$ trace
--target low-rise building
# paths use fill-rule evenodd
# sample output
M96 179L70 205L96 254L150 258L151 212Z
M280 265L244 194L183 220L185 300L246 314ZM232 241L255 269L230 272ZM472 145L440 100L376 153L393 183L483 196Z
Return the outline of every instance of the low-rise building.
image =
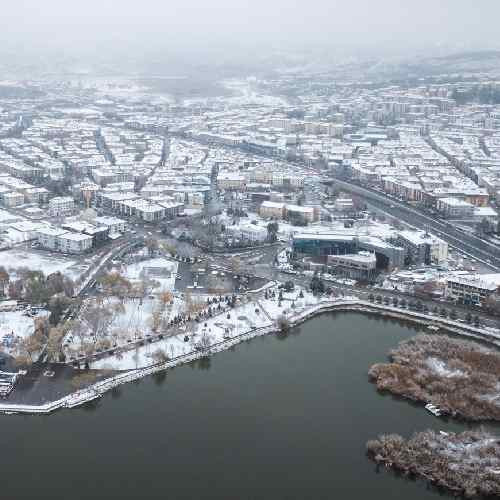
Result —
M286 204L285 209L285 216L291 223L297 222L303 224L313 222L315 219L315 212L313 207Z
M475 209L474 205L458 198L450 197L445 198L437 199L436 208L444 217L448 218L463 219L472 217Z
M377 268L382 269L401 268L404 264L405 249L394 245L383 239L376 236L364 235L359 235L355 232L349 232L344 230L334 231L318 232L313 230L309 231L306 230L299 233L294 233L292 237L292 248L295 256L300 258L307 256L322 260L326 262L328 256L335 255L340 255L353 254L360 251L367 251L375 254L377 261Z
M58 239L59 251L63 253L74 254L81 254L88 251L92 248L93 244L93 237L90 235L79 233L66 232L59 236Z
M125 201L120 204L120 213L126 216L133 217L137 217L137 218L147 222L153 222L163 220L166 214L166 209L161 205L142 199L134 199Z
M406 249L406 264L441 264L448 259L448 244L439 238L424 231L416 230L405 230L399 232L397 236L397 244Z
M58 238L62 235L68 232L60 228L46 227L42 227L37 230L37 236L38 242L43 248L55 251L59 251Z
M339 197L335 200L334 207L335 205L335 210L342 212L349 212L353 211L354 207L354 204L352 198L348 197Z
M336 274L340 274L352 279L371 281L376 275L377 259L375 253L364 251L356 253L341 255L330 255L327 259L327 266Z
M266 218L283 219L285 215L285 203L280 203L268 201L264 201L261 205L259 211L260 217Z
M234 226L230 226L226 228L226 233L236 239L248 241L254 243L261 243L265 242L268 236L268 232L266 228L249 223Z
M115 233L113 234L120 233L125 233L126 227L126 221L115 217L111 217L101 216L94 219L96 224L107 227L110 234Z
M10 208L19 206L24 204L25 200L25 198L23 194L18 192L12 191L7 192L2 194L2 198L4 206Z
M43 204L47 202L49 196L49 192L47 189L34 187L26 190L26 201L29 203L34 203Z
M71 232L83 234L87 235L92 237L92 246L97 247L103 244L108 241L109 235L109 231L108 227L95 225L84 221L77 221L73 222L67 222L61 227Z
M37 232L38 242L41 247L54 251L71 254L80 254L92 249L93 237L89 235L78 233L73 233L60 228L46 227L44 228L40 228Z
M236 190L243 189L246 183L246 178L242 175L238 173L228 172L220 172L217 178L217 185L219 189L232 190Z
M459 303L477 305L483 304L489 296L495 293L498 287L497 284L483 276L478 275L476 276L459 276L449 277L447 280L445 292L447 297L458 302Z

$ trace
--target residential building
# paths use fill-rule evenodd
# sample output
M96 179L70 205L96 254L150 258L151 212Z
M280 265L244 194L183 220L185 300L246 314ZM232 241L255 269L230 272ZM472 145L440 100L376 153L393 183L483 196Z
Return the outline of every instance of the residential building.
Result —
M458 198L449 197L437 199L436 208L445 218L464 219L471 218L473 215L475 209L474 205Z
M115 217L111 217L101 216L94 219L96 224L99 224L100 226L104 226L108 228L110 234L125 233L127 224L126 221Z
M18 192L12 191L8 191L10 192L3 193L2 196L3 203L5 207L11 208L19 206L24 204L25 200L25 198L23 194Z
M280 220L284 218L285 214L285 203L279 203L268 201L264 201L261 205L259 211L260 216L264 218L272 218Z
M60 217L70 215L74 212L75 208L75 203L73 198L68 196L63 197L56 197L49 200L49 212L50 216L55 217Z
M460 303L471 305L479 305L485 302L486 299L497 291L498 285L495 283L481 276L477 275L478 276L463 276L449 277L447 280L445 293L447 297Z

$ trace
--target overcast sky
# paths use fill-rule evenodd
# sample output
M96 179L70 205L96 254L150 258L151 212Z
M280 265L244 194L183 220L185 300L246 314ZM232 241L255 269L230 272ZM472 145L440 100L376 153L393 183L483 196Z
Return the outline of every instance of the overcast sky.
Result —
M377 45L403 47L436 44L453 44L464 47L500 45L500 31L497 27L500 13L500 0L162 0L3 0L0 16L0 30L2 42L22 43L25 49L52 47L73 49L78 47L102 49L103 41L110 47L205 48L211 44L231 48L242 46L283 46L289 44L296 46L321 45L365 46L371 48Z

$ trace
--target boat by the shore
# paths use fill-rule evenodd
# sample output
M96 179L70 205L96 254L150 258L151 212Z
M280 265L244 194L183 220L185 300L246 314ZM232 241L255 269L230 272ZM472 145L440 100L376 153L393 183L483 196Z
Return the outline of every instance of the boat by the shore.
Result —
M441 410L436 406L430 403L429 403L425 405L425 409L431 413L435 416L438 417L442 415Z
M434 325L428 325L427 328L428 330L435 331L433 332L439 331L440 328L438 326Z

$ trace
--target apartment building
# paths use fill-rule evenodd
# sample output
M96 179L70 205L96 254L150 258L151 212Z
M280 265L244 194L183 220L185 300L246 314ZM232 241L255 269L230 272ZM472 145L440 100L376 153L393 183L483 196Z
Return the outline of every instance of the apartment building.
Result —
M315 211L313 207L300 206L296 205L287 204L285 207L285 217L292 223L296 222L301 223L312 223L315 219Z
M66 232L58 237L58 251L63 253L74 254L81 254L86 252L90 250L93 246L93 236L85 234L79 233Z
M18 192L12 191L8 191L1 195L2 200L5 207L10 208L16 207L25 204L25 198L23 194Z
M460 219L464 219L473 217L475 207L472 204L460 199L452 197L448 197L446 198L442 198L437 200L436 208L444 217L449 218Z
M495 283L479 275L477 276L463 276L449 277L447 280L445 293L447 297L460 303L466 304L479 305L483 303L491 295L497 292L498 285Z
M67 196L65 197L58 197L52 198L49 202L49 212L50 216L54 217L58 217L70 215L74 212L75 208L75 203L72 197Z
M41 247L53 251L70 254L81 254L91 249L93 244L93 240L92 236L84 234L70 232L60 228L45 227L37 230L37 239Z
M259 211L260 216L264 218L272 218L280 220L284 218L285 214L285 203L280 203L268 201L264 201L261 205Z
M220 173L217 177L217 185L219 189L232 190L236 190L243 189L246 184L246 177L238 173L228 172L224 173Z

